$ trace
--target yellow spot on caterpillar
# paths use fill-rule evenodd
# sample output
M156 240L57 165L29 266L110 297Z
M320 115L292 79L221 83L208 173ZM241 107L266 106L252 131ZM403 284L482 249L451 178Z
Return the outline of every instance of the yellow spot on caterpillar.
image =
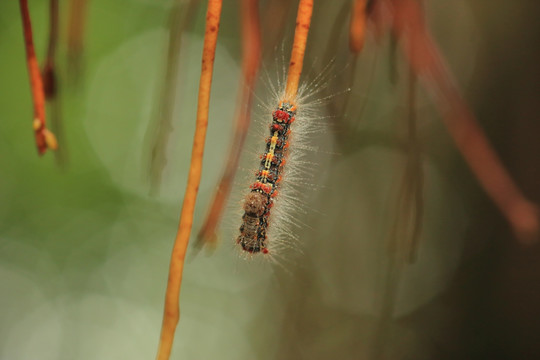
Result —
M266 156L265 165L264 165L266 170L269 170L271 165L271 159L273 158L278 138L278 131L274 132L272 137L271 139L269 151Z

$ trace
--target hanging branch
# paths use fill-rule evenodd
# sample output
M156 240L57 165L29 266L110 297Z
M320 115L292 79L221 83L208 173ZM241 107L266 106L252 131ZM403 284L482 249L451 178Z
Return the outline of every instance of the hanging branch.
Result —
M214 61L222 4L222 0L209 0L206 18L206 26L203 50L201 75L200 79L196 126L187 185L181 212L178 230L172 253L169 271L169 276L165 298L164 312L160 340L157 357L158 360L167 360L170 356L176 327L179 320L179 298L185 257L192 227L195 204L201 178L203 154L208 121L209 103Z
M217 242L216 229L219 224L225 204L229 196L232 186L235 174L238 167L240 157L250 124L251 120L250 116L254 92L253 91L257 73L259 68L261 54L260 35L260 28L258 4L258 0L242 0L241 5L243 48L243 54L242 69L243 77L240 92L236 120L234 137L232 143L226 162L227 165L219 183L207 216L198 236L197 242L197 246L209 245L213 245Z
M289 64L285 94L285 100L294 102L297 94L299 81L302 70L307 38L310 26L313 7L313 0L300 0L296 22L295 34L291 56Z
M33 38L31 25L31 21L28 8L27 0L19 0L22 19L26 53L27 63L34 106L34 114L33 127L35 135L35 140L39 155L43 155L48 148L55 150L57 147L57 142L53 133L49 131L46 126L45 97L42 78L35 52L33 42Z
M507 219L519 240L525 243L537 240L540 229L538 208L525 198L502 164L460 93L437 47L433 41L425 24L423 13L418 3L412 0L377 0L375 4L374 19L380 27L389 26L400 43L402 50L410 65L423 82L424 86L433 94L440 113L442 114L445 126L474 174L486 192ZM390 21L382 16L384 6L389 8L393 17Z

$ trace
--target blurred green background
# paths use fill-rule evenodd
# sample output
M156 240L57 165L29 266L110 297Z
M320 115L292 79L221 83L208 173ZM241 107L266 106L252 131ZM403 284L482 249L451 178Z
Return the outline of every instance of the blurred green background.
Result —
M397 56L398 81L391 82L391 50L386 37L379 45L369 36L349 94L352 100L344 124L362 140L340 145L333 136L340 131L339 123L313 140L321 152L311 155L318 166L314 178L303 184L307 213L295 215L306 225L297 230L301 251L283 255L281 266L242 260L232 245L239 218L227 214L219 248L212 256L188 254L181 300L181 316L172 359L532 359L540 357L540 251L538 245L525 247L517 243L504 219L482 191L453 145L425 91L419 91L417 110L423 149L425 213L417 263L400 267L398 277L388 281L392 268L386 252L389 229L396 215L394 208L405 155L391 140L401 135L406 112L407 77L402 57ZM187 176L195 113L205 8L203 1L190 28L183 36L171 139L167 148L168 160L158 195L150 196L148 178L148 130L158 116L168 37L167 24L174 1L127 0L109 1L89 1L81 74L76 80L68 71L65 46L68 1L61 1L62 35L59 50L60 101L49 112L61 110L65 139L65 163L59 167L52 153L38 158L31 127L33 112L17 1L0 2L0 343L0 359L153 359L158 341L169 260ZM428 23L466 98L507 168L530 199L540 201L540 122L538 102L540 83L540 4L536 1L425 0ZM220 175L232 133L241 58L238 2L225 0L218 44L206 153L194 228L197 233ZM344 2L316 1L305 67L306 82L326 66L327 42ZM335 95L321 111L335 119L332 109L348 94L341 78L351 66L345 31L340 31L325 91ZM45 56L48 20L48 1L29 1L38 58ZM283 35L286 50L292 36L296 2L281 1L288 22ZM284 50L265 46L263 72L272 74ZM271 21L263 14L263 43L276 34ZM234 214L243 193L240 180L228 212ZM256 154L260 138L255 130L248 146ZM263 80L255 92L261 99L269 96ZM240 170L249 178L252 165L244 161ZM380 307L389 301L393 307L391 315ZM260 3L266 10L272 2Z

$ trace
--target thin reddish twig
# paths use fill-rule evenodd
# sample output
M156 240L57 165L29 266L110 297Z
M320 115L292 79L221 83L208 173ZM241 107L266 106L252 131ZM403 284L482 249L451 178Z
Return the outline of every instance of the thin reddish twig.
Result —
M45 97L42 78L34 48L31 21L28 8L27 0L19 0L22 19L26 52L26 56L34 107L34 115L33 126L37 148L40 155L44 154L48 148L57 149L56 137L46 127Z
M380 7L375 13L385 13L381 9L385 4L393 16L392 20L386 23L390 26L396 37L401 39L401 47L411 66L420 77L425 87L433 93L439 110L443 116L444 122L451 136L473 172L484 189L508 220L519 239L523 242L529 242L537 240L540 227L538 207L526 199L505 169L460 93L436 45L432 40L425 24L423 13L418 3L412 0L377 0L376 5ZM382 17L377 20L384 23Z
M310 26L313 7L313 0L301 0L299 4L296 22L295 34L292 49L291 58L289 64L285 94L286 100L290 101L294 101L297 94L300 76L302 71L304 57L308 34Z
M202 164L206 134L208 123L208 115L213 68L222 4L222 0L209 0L206 18L206 26L203 50L201 75L200 79L196 125L187 185L181 212L178 229L171 257L169 276L165 298L164 313L159 346L157 356L157 360L164 360L169 359L172 347L176 327L180 317L179 300L184 262L193 222L193 215L202 172Z
M216 229L219 224L225 204L229 196L243 147L251 120L250 115L253 98L253 91L255 82L259 67L261 54L260 35L260 27L258 5L258 0L242 0L241 5L243 48L243 55L242 68L243 78L241 86L235 128L235 132L231 148L230 148L226 163L227 164L215 194L208 214L202 227L198 237L198 242L201 246L205 244L210 245L215 244L217 240Z

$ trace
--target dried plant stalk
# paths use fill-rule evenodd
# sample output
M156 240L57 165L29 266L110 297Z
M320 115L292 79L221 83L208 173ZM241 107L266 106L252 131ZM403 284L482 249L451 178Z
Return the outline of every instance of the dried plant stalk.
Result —
M33 98L34 110L34 115L33 126L38 154L43 155L48 148L53 149L57 149L57 142L53 133L49 131L46 127L45 97L42 78L34 48L31 21L28 8L27 0L19 0L22 19L26 53L28 71L29 71L31 89Z
M240 93L233 141L226 162L227 166L222 176L215 194L208 214L198 236L198 245L215 245L217 240L216 229L219 224L225 204L230 194L235 174L238 167L240 157L245 141L251 120L250 115L253 99L253 90L260 63L261 54L260 25L258 10L258 0L242 0L241 7L243 46L243 57L242 68L243 78Z
M456 145L476 177L488 195L499 208L502 213L508 220L519 240L525 243L537 241L540 229L538 208L525 198L502 164L457 88L437 47L433 41L426 26L422 10L416 1L408 0L377 0L375 4L374 19L380 27L388 25L400 42L403 51L411 67L423 82L424 86L434 95L436 103L446 126ZM384 6L389 8L393 18L389 21L382 16Z
M185 194L177 233L172 253L169 271L160 341L157 356L157 360L164 360L169 359L174 337L175 330L180 317L179 300L184 262L192 226L195 204L201 178L203 154L208 121L210 94L215 54L222 4L222 0L209 0L206 18L206 26L203 50L201 75L200 79L196 125L187 185Z
M310 26L313 7L313 0L301 0L299 4L294 39L289 67L288 71L285 95L287 101L294 101L297 94L300 76L302 71L304 57L308 34Z

